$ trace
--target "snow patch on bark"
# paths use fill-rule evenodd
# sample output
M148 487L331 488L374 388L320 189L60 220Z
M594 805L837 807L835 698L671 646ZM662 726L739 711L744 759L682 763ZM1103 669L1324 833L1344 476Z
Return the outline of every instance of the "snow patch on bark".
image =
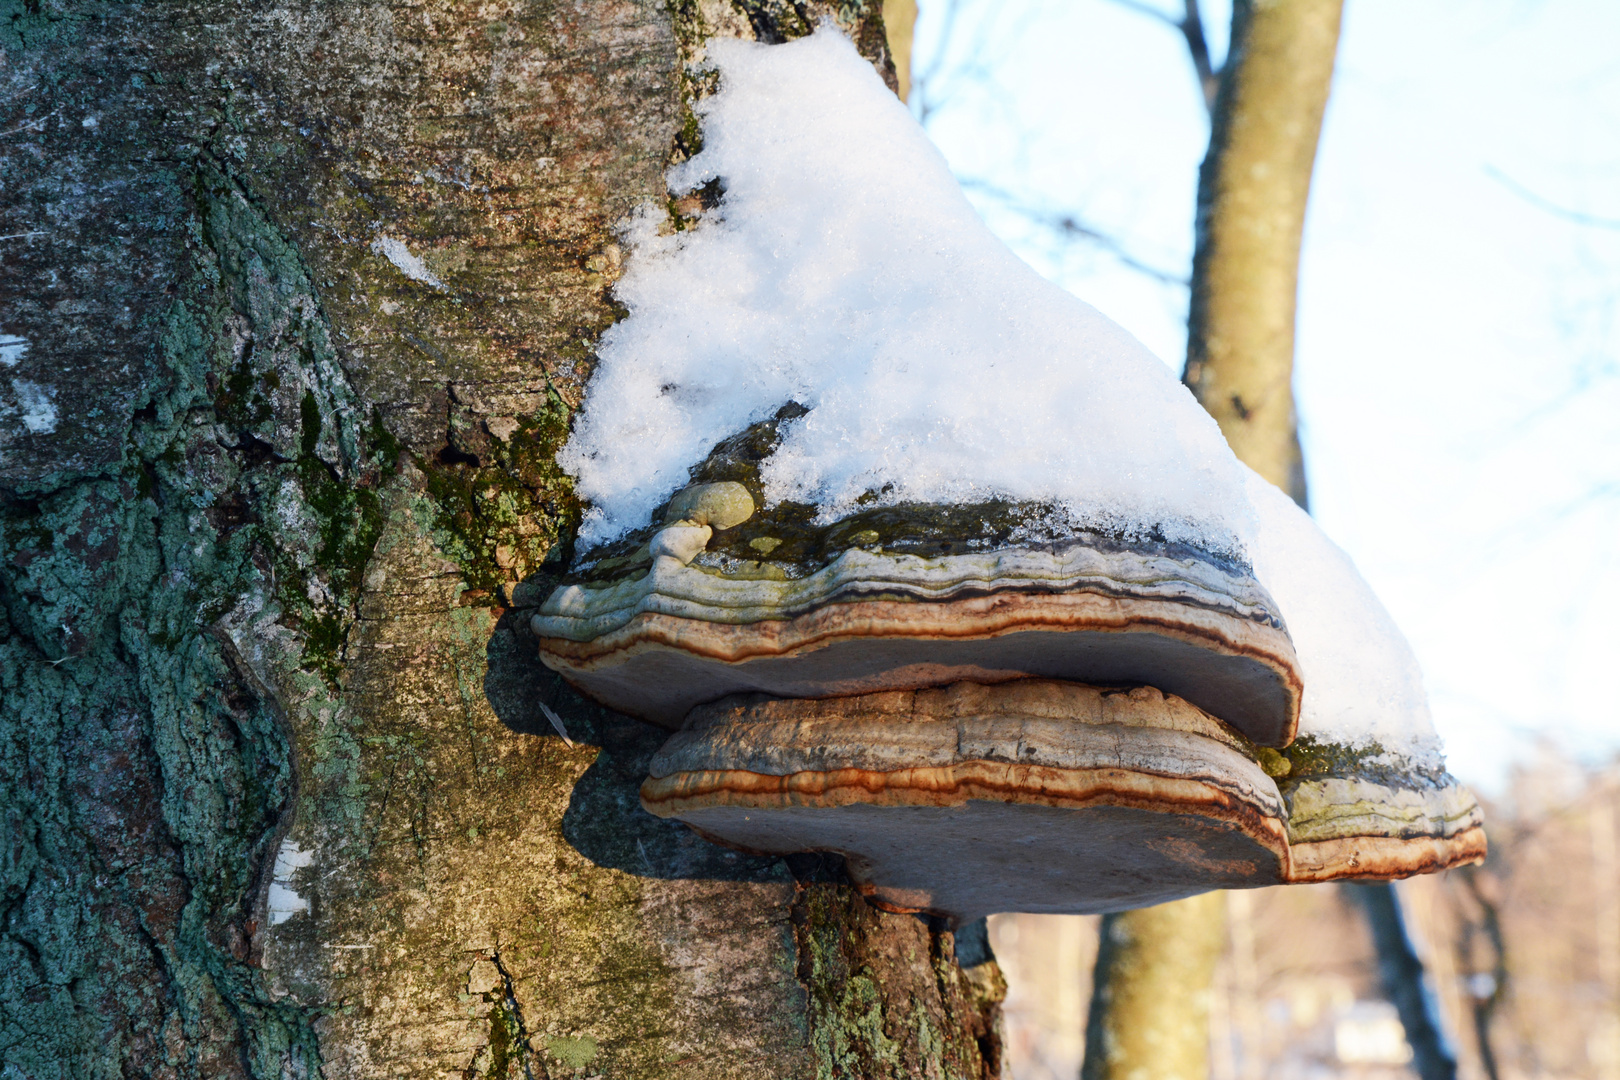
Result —
M402 241L391 237L378 237L371 245L372 251L383 256L407 277L442 291L447 288L444 284L426 265L420 257L412 253Z
M19 418L26 429L32 434L49 434L56 430L58 414L54 401L56 394L55 389L22 379L12 379L11 386L16 400Z
M297 871L313 863L314 851L300 849L292 839L285 839L276 856L266 903L266 914L272 926L281 924L298 914L309 910L309 902L298 894L292 883Z
M28 350L29 344L27 340L19 336L4 334L0 334L0 364L9 367L13 367L17 365Z

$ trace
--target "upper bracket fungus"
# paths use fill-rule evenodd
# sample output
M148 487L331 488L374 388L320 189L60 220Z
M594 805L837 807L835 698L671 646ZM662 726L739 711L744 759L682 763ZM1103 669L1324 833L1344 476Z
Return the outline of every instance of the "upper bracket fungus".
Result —
M874 545L847 547L814 573L789 577L782 560L698 559L710 538L709 526L664 525L648 542L648 561L616 579L568 584L552 593L532 622L545 660L591 697L633 715L675 727L693 706L744 690L805 699L925 686L965 679L992 682L1031 676L1154 686L1186 698L1266 745L1286 746L1297 728L1301 683L1293 648L1274 601L1246 570L1191 549L1149 544L1127 546L1086 537L926 556Z
M829 29L785 46L711 42L721 89L700 103L705 149L669 175L677 193L717 182L724 196L691 227L673 233L645 212L627 229L634 252L616 289L630 316L607 331L574 435L560 457L591 506L580 534L582 558L531 620L544 661L603 704L675 728L641 793L645 808L750 851L842 851L853 879L879 904L964 918L999 910L1102 912L1155 903L1212 888L1413 874L1483 857L1478 805L1445 771L1412 653L1352 565L1292 502L1237 464L1213 423L1162 363L1099 313L1036 276L983 227L927 139L844 37Z

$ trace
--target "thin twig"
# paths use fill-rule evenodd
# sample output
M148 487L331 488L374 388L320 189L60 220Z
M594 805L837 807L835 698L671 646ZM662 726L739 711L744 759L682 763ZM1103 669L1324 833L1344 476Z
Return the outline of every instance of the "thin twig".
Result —
M1103 249L1127 267L1165 284L1184 286L1189 284L1188 278L1144 262L1128 252L1122 243L1112 236L1084 223L1071 214L1044 211L1031 206L1015 195L987 182L971 178L965 178L960 181L962 188L981 192L993 198L1014 212L1037 224L1067 237L1084 239Z
M1608 218L1573 210L1554 203L1509 177L1493 166L1485 165L1486 174L1539 209L1579 224L1612 229L1620 229L1620 219Z
M50 113L36 119L27 121L15 128L0 133L0 137L8 136L19 133L35 127L56 116L62 110L58 108Z
M1158 21L1178 31L1184 39L1197 75L1207 111L1213 114L1221 73L1214 68L1198 0L1184 0L1184 14L1180 19L1142 0L1112 0L1120 6Z
M0 235L0 240L5 240L21 238L29 238L39 236L45 236L50 235L46 232L42 231L31 231L21 233L4 235Z
M571 748L575 745L568 735L561 719L551 708L542 701L539 706L551 724L567 746Z
M1157 19L1172 27L1181 28L1181 22L1174 16L1142 0L1113 0L1116 4L1146 16Z
M1187 44L1202 90L1207 112L1213 116L1221 74L1213 66L1202 16L1198 0L1185 0L1185 15L1179 26Z

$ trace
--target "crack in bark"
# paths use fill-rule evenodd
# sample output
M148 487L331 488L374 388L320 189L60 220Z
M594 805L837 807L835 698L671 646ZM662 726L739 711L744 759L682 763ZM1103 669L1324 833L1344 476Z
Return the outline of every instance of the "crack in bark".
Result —
M504 1007L516 1029L512 1037L522 1063L525 1080L551 1080L542 1056L531 1047L529 1034L520 1005L516 997L513 978L501 958L498 948L490 952L490 958L502 980L502 988L504 992ZM539 1074L534 1071L534 1064L539 1064Z

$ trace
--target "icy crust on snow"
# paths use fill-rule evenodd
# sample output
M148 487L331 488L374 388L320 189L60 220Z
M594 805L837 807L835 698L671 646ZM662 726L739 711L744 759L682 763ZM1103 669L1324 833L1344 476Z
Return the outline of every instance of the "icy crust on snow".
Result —
M1247 544L1255 575L1276 601L1294 644L1304 683L1299 735L1358 748L1376 744L1420 768L1443 768L1441 745L1432 722L1421 670L1403 634L1351 561L1287 495L1242 465L1246 476L1246 497L1256 514L1256 527Z
M1125 538L1152 535L1235 556L1245 527L1241 478L1216 426L1165 366L1121 327L1035 273L986 228L915 121L843 35L827 29L784 46L716 40L708 49L721 74L721 90L700 104L705 150L669 174L672 191L690 191L718 179L725 195L694 230L660 236L661 213L643 212L628 232L633 254L615 293L631 314L608 331L573 436L559 458L591 506L579 538L589 548L642 525L717 443L795 400L810 412L784 424L782 442L761 470L766 500L815 504L827 523L849 514L863 495L878 493L877 505L1048 501L1064 506L1086 527Z

